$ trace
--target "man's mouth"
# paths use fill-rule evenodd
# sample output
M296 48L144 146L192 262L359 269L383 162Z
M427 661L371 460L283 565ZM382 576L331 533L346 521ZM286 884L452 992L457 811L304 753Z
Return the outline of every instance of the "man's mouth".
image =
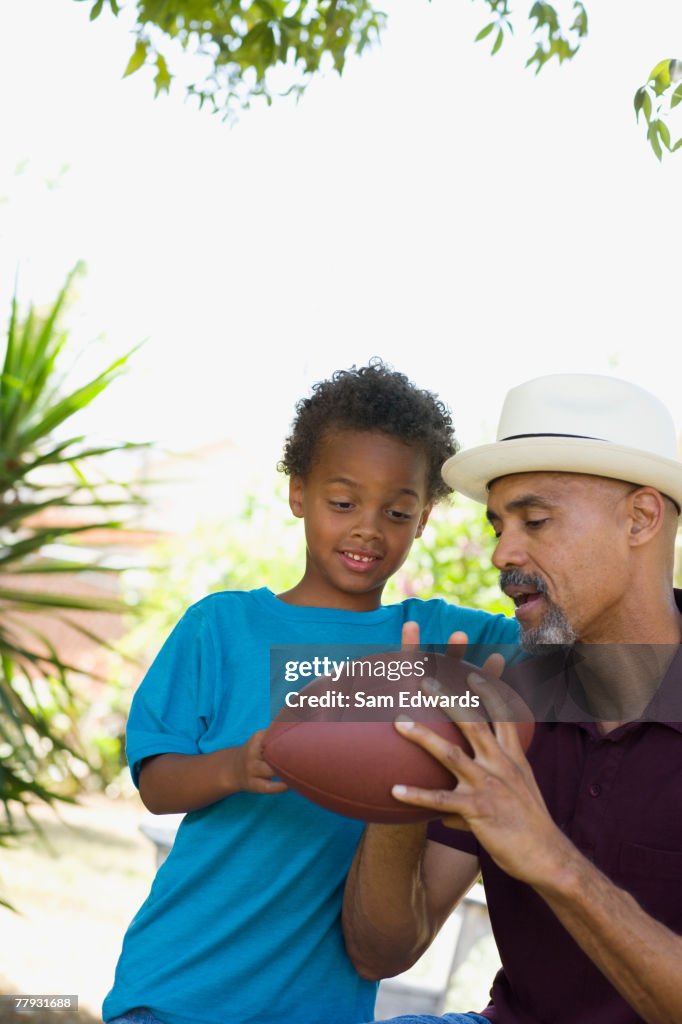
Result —
M524 620L532 614L537 608L540 602L544 601L544 594L537 592L529 592L517 596L514 599L516 610L515 615L518 620Z
M529 578L520 573L511 572L501 574L500 585L504 593L514 601L517 619L522 620L528 617L539 608L539 603L546 598L546 588L543 581L539 578Z
M500 575L500 586L503 592L513 600L515 605L515 616L521 627L521 645L525 650L536 654L549 653L558 647L567 648L574 644L578 636L561 608L550 597L547 584L543 578L534 574L526 574L517 569L503 570Z
M510 587L505 590L505 593L512 598L516 607L518 608L534 601L539 597L543 596L541 592L536 590L522 590L519 588Z

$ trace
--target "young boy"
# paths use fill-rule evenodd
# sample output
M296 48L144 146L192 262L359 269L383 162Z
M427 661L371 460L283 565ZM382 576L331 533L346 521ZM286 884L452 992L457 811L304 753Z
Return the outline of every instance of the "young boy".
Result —
M127 930L112 989L103 1004L104 1021L176 1024L354 1024L372 1017L376 985L359 977L345 953L340 922L344 881L364 823L337 816L305 800L276 780L261 754L264 731L269 721L269 661L271 644L400 644L403 623L418 622L423 644L443 643L453 631L464 630L472 643L515 643L518 629L511 619L431 601L411 599L394 606L381 606L383 586L403 563L415 538L421 535L434 502L448 493L439 469L456 448L450 416L442 402L376 360L366 367L339 372L314 387L312 397L301 399L280 467L290 476L290 507L304 521L307 549L304 576L291 590L277 596L268 589L210 594L189 609L169 637L134 697L128 724L127 756L144 804L154 813L186 812L170 855L158 872L148 898Z

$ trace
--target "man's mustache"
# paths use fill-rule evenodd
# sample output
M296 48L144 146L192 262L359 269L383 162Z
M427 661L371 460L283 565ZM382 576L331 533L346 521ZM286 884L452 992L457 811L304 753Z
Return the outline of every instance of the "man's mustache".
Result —
M517 569L503 570L500 574L500 587L502 591L506 593L508 587L515 586L526 586L531 587L540 594L546 595L548 592L546 583L539 575L527 574Z

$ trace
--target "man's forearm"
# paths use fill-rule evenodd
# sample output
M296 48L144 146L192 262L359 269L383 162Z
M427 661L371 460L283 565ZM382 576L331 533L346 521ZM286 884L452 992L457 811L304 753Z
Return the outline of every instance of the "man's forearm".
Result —
M362 977L377 979L401 973L414 963L431 939L425 895L421 877L421 865L426 839L426 825L395 826L374 824L367 826L348 876L343 905L343 926L347 952Z
M670 1024L674 1021L682 1021L682 938L648 915L630 894L614 885L576 850L568 856L560 876L548 884L534 886L578 944L647 1024Z

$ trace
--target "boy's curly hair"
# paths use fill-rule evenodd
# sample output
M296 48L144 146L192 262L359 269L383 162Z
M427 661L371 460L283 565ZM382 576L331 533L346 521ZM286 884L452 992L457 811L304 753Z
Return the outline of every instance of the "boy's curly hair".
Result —
M323 435L331 428L364 431L380 431L407 444L422 446L429 462L427 485L429 501L436 501L448 495L451 490L441 477L442 463L458 450L449 408L431 392L419 389L403 374L395 371L377 357L370 360L367 366L336 371L330 379L315 383L312 397L301 399L296 406L296 414L278 468L287 474L305 477L313 465Z

